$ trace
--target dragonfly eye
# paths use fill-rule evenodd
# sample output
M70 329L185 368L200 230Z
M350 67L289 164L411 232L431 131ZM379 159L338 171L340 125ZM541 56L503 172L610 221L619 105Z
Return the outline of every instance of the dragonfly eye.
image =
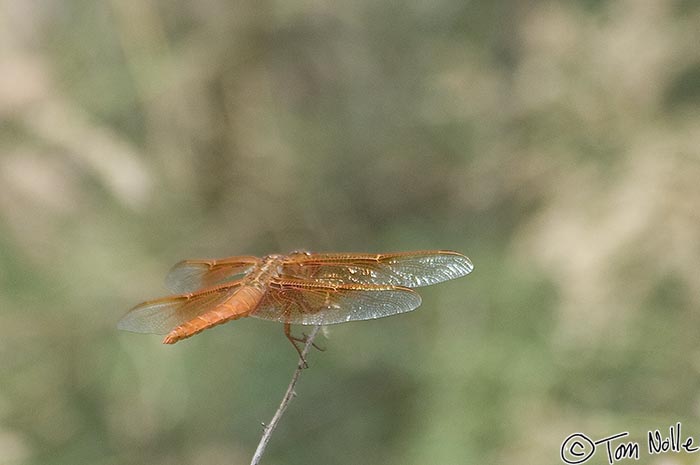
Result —
M311 254L310 252L302 250L295 250L290 253L290 255L301 255L310 256Z

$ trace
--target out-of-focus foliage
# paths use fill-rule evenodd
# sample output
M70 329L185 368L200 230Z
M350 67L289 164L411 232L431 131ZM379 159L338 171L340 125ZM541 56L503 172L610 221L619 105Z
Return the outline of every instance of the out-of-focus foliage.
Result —
M156 2L151 0L69 1L2 0L0 8L0 464L246 464L289 379L296 357L278 325L255 320L230 323L171 347L159 344L159 337L117 333L114 324L131 305L165 293L161 281L169 266L180 259L291 251L383 251L448 247L468 254L477 266L471 277L422 290L424 305L412 314L330 328L325 352L313 352L293 403L264 458L266 464L559 463L559 448L565 436L580 430L595 439L623 431L644 445L647 431L682 421L685 432L700 436L700 148L700 4L682 0L554 1L242 1ZM692 463L692 454L649 456L643 446L639 463ZM607 463L602 450L593 461Z

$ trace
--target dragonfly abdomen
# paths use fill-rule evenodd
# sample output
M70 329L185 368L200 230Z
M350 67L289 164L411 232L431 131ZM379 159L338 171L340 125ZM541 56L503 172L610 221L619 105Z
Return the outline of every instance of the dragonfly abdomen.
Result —
M172 344L184 339L192 336L204 330L229 321L245 317L257 307L264 294L264 290L258 286L251 285L242 287L227 300L213 308L182 324L171 330L162 342L166 344Z

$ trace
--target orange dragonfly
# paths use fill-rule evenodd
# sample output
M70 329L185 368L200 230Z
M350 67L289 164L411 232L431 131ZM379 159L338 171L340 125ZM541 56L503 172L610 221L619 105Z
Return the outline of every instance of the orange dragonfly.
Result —
M305 342L305 338L292 337L290 329L292 324L307 325L327 325L359 320L374 319L415 310L421 303L421 297L411 289L465 276L473 270L472 262L464 255L451 251L416 251L385 254L294 252L288 255L269 255L262 258L251 256L237 256L214 260L186 260L174 265L166 279L166 285L175 295L145 302L131 309L118 323L118 329L140 333L167 334L162 343L172 344L219 324L245 317L254 317L283 323L285 335L300 353L297 342Z

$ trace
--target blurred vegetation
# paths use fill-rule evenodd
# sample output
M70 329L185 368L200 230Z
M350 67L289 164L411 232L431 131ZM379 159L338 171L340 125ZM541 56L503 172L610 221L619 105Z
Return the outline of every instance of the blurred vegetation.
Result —
M699 3L685 0L404 2L242 1L161 2L137 0L39 2L8 0L0 2L0 427L0 464L246 464L290 377L296 357L277 324L251 319L224 325L172 347L160 345L160 337L118 333L114 324L135 303L166 294L161 282L170 265L182 259L291 251L384 251L443 248L464 251L477 266L470 277L421 290L423 307L405 316L329 327L326 351L313 353L294 400L263 461L268 464L558 463L563 438L579 430L596 439L624 431L642 443L648 431L683 421L684 432L700 437L700 311L700 92ZM643 446L639 463L693 463L692 454L647 455ZM601 450L590 463L607 463Z

